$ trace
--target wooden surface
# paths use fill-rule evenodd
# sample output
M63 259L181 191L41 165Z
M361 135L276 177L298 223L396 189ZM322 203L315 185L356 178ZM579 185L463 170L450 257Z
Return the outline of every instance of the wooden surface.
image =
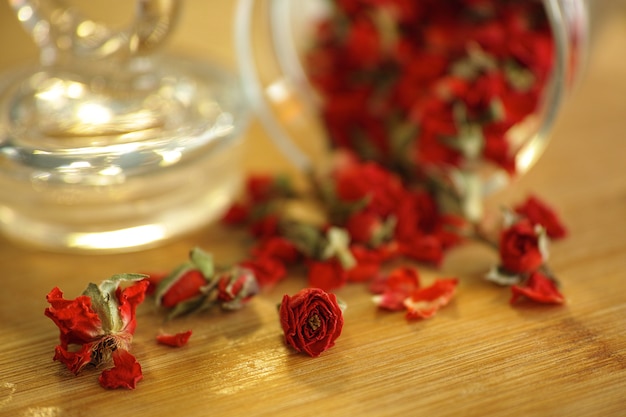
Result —
M232 314L213 312L164 324L146 303L140 310L132 351L143 366L144 378L135 391L106 391L97 384L98 371L88 370L75 378L52 358L59 331L43 313L47 291L59 285L70 298L79 294L90 281L97 282L115 273L168 269L185 260L188 249L197 244L227 263L245 255L245 238L215 225L165 247L133 254L98 256L63 255L18 247L0 238L0 416L137 416L278 415L371 416L394 415L465 416L505 415L510 416L626 416L626 54L626 19L623 14L612 17L598 37L584 82L562 111L550 145L539 163L510 189L489 199L490 207L517 201L532 190L558 208L571 230L571 237L551 246L551 266L562 280L566 306L508 306L509 291L486 283L481 277L497 258L483 247L468 245L451 253L440 272L421 267L423 277L457 276L462 280L455 301L430 320L407 323L402 315L378 312L363 286L348 286L337 292L348 304L344 330L335 347L316 359L297 354L283 344L275 307L285 292L293 293L304 285L304 278L295 273L279 286L256 297L246 309ZM5 3L0 8L0 64L4 67L33 56L26 37L8 19ZM249 169L287 169L287 163L274 151L261 129L254 123L246 139ZM207 43L192 39L202 27L185 26L173 44L204 48L229 61L229 36L213 38ZM175 331L191 328L195 332L188 346L177 350L158 346L153 339L159 328ZM198 1L190 3L188 9L209 7ZM189 21L200 22L201 13L193 13Z

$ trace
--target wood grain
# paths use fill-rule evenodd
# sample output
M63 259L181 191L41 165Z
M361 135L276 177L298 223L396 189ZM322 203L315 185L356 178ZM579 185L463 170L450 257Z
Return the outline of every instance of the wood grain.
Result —
M517 201L531 190L557 206L571 230L571 237L551 246L551 265L561 279L568 303L561 307L521 305L512 309L508 304L509 291L487 284L481 277L497 258L484 247L469 245L452 252L440 271L420 268L425 279L455 275L462 279L456 299L432 319L408 323L402 315L376 311L365 288L354 284L337 292L348 303L344 332L335 347L315 360L296 353L283 344L275 308L284 293L293 293L306 284L302 275L295 270L287 280L256 298L246 309L230 314L214 311L165 323L148 303L141 306L133 349L144 370L144 379L135 391L108 391L98 387L96 370L87 370L76 378L51 358L58 338L57 328L43 314L46 293L58 284L69 297L78 295L90 281L98 282L114 273L166 269L184 261L191 246L201 246L226 262L245 256L246 237L215 225L161 248L131 254L88 256L49 253L17 246L0 238L0 261L3 287L0 293L0 416L194 416L217 415L363 416L406 415L458 416L626 416L626 59L624 53L626 18L618 14L607 21L597 40L584 82L565 105L547 151L535 167L508 190L488 199L491 208ZM257 124L253 124L247 136L248 169L290 169ZM192 328L194 333L188 346L177 350L157 345L153 339L159 329L174 331ZM1 44L4 68L22 58L25 42L16 31L14 45ZM173 45L188 45L184 37L195 38L198 25L185 28ZM5 25L7 5L0 10L1 35L20 28ZM217 46L205 46L230 60L223 38ZM192 1L188 8L206 6Z

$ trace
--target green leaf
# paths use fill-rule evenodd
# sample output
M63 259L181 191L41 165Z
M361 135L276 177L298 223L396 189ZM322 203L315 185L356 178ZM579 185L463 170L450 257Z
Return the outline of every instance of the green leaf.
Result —
M293 222L283 224L282 231L285 237L295 245L297 249L308 257L317 259L319 257L324 245L325 240L319 228L305 223Z
M177 304L171 309L167 315L168 320L184 315L199 312L208 308L216 302L211 299L206 295L200 295L193 298Z
M197 247L192 249L190 255L190 259L193 264L199 269L207 281L210 281L213 276L215 272L214 264L212 255L208 253Z
M92 307L101 319L103 330L110 332L121 331L123 323L119 313L119 304L117 299L115 293L121 282L126 281L138 281L146 278L148 275L129 273L112 275L109 279L102 281L99 286L91 282L82 294L91 297L92 303Z

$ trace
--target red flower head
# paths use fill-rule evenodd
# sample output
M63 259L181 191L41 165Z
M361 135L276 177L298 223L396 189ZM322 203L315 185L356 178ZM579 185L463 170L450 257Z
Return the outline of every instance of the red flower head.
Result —
M544 202L535 196L529 196L526 201L516 207L515 208L515 212L529 219L530 222L534 224L538 224L544 227L548 236L551 238L556 239L566 237L567 233L567 230L554 210Z
M246 302L259 292L259 287L253 272L251 270L235 266L227 272L220 275L217 280L217 299L220 303L221 307L228 310L233 310L241 308Z
M314 288L305 288L292 297L284 295L279 311L281 325L284 332L285 342L299 352L303 352L315 358L334 345L336 339L340 336L344 322L342 312L335 295L327 293L320 289Z
M335 259L331 259L326 261L310 261L307 265L307 270L308 286L318 288L328 291L342 287L347 281L347 274L340 263L340 262Z
M284 264L280 261L272 257L262 257L264 258L251 259L240 262L239 266L253 271L256 280L261 287L269 287L274 285L285 278L287 272Z
M351 161L339 167L335 174L335 184L337 197L343 202L356 203L367 198L367 207L373 213L383 217L393 213L399 203L406 196L406 191L399 177L375 163L368 162L362 163L355 161Z
M511 287L512 295L510 302L513 304L519 299L525 297L533 301L541 303L562 304L565 300L563 296L559 291L555 282L539 271L534 271L529 277L523 285L515 285Z
M534 271L542 265L547 258L546 241L544 233L542 228L535 226L527 219L522 219L501 232L499 248L501 263L502 267L507 271L515 273L526 273Z
M60 344L55 349L54 359L64 363L72 373L77 374L88 364L99 366L113 359L116 371L104 371L112 375L118 375L117 382L109 384L110 378L103 375L100 380L102 385L109 388L121 386L132 388L141 377L141 368L128 351L136 325L135 312L137 306L142 302L149 284L144 275L123 274L104 281L100 285L90 284L82 295L73 300L64 299L60 289L54 288L46 297L51 306L45 309L45 315L52 319L60 331ZM122 281L135 281L132 285L123 289L119 286ZM78 350L70 345L79 345Z
M297 247L289 240L280 236L273 236L264 240L252 249L252 254L257 258L263 258L268 257L273 258L286 264L290 264L296 262L300 256Z
M159 281L155 292L156 304L168 308L173 308L185 303L189 305L194 304L195 301L205 296L207 291L214 285L214 268L212 255L196 247L189 254L189 261L182 264L175 269L165 278Z

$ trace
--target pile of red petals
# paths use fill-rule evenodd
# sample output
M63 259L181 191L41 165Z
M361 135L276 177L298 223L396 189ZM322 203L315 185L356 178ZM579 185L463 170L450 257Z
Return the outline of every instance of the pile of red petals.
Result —
M244 225L257 240L252 252L253 258L242 264L255 270L261 286L272 285L285 277L287 268L294 264L304 264L307 270L308 286L321 288L327 291L339 288L350 282L367 282L376 277L384 263L402 257L436 266L440 266L446 251L463 241L458 231L467 223L460 216L442 213L432 193L424 187L409 188L399 176L373 162L362 162L350 153L336 153L331 171L324 176L315 177L313 187L318 191L313 198L327 217L323 222L316 224L292 220L283 208L289 206L289 200L306 200L293 190L263 199L251 197L252 184L272 181L269 175L252 175L247 183L248 196L234 205L223 219L229 225ZM259 224L272 224L272 228L263 228L264 233L259 234Z
M494 0L335 0L330 12L319 22L305 66L310 79L323 98L320 112L334 147L349 149L364 158L378 161L397 170L410 171L419 176L433 169L463 168L479 161L487 161L512 174L515 170L516 144L506 136L509 130L537 111L552 70L554 58L554 42L542 1Z
M429 318L435 315L439 308L448 304L454 295L458 282L457 278L437 279L429 286L424 287L420 286L420 281L417 269L406 267L400 267L393 270L387 275L383 275L370 283L370 290L377 295L373 296L374 301L380 308L392 311L406 311L406 319L418 319Z
M411 287L403 277L400 293L395 290L398 271L385 275L385 266L403 259L436 267L440 266L448 250L474 237L478 241L485 241L484 236L478 234L479 227L458 215L447 213L436 198L437 191L422 184L408 181L378 163L360 160L352 153L334 152L331 170L312 176L310 187L314 193L298 193L283 179L279 180L267 175L252 175L248 181L248 194L225 215L225 222L230 226L245 226L256 239L252 252L253 259L246 262L267 278L259 281L261 287L274 284L285 277L290 265L305 265L308 286L330 291L355 282L367 283L388 281L389 288L378 290L377 304L388 310L406 309L408 318L428 317L449 301L456 287L456 279L437 280L432 287L421 288L416 276ZM512 287L514 301L522 297L541 303L561 303L565 300L559 291L556 278L549 272L546 264L548 240L566 237L567 231L554 210L536 196L532 196L504 216L499 241L490 243L498 248L501 263L486 275L488 280ZM290 201L312 201L311 208L324 214L324 220L316 223L294 220L288 210ZM253 184L278 182L283 185L283 192L259 198L251 192ZM273 226L260 235L258 223L269 223Z

